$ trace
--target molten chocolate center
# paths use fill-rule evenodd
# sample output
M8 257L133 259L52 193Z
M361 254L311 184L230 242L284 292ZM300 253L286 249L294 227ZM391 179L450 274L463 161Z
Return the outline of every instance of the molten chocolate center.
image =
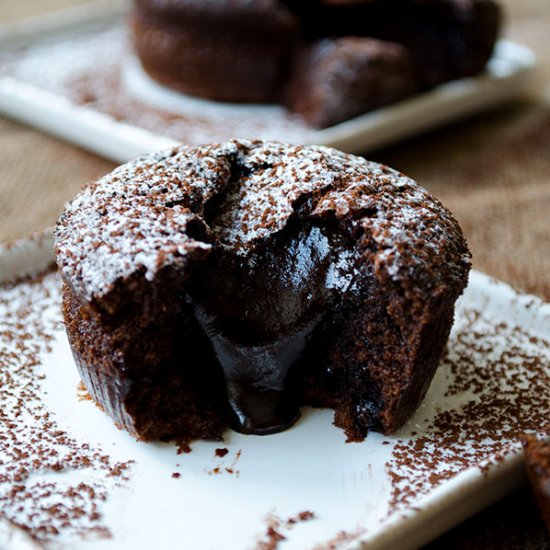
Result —
M233 428L243 433L266 434L283 430L293 424L299 416L299 410L291 385L287 383L289 370L301 357L315 328L334 302L353 282L355 255L344 238L325 228L315 226L299 227L297 223L290 223L284 231L244 257L221 246L216 249L194 279L191 295L197 318L210 339L224 374Z

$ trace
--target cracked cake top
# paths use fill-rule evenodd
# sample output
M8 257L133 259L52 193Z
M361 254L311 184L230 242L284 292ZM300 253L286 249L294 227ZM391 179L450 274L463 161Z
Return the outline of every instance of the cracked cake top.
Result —
M440 285L463 285L470 263L468 249L459 226L450 212L413 180L388 167L323 146L303 146L259 141L233 140L225 143L197 146L181 146L141 157L118 168L100 180L89 185L68 204L57 225L55 236L58 264L65 280L82 299L89 300L107 295L117 281L141 271L150 281L161 268L171 266L183 271L207 257L213 247L222 247L229 252L242 256L285 227L293 216L319 224L336 222L353 234L365 257L374 264L374 272L379 279L432 292Z

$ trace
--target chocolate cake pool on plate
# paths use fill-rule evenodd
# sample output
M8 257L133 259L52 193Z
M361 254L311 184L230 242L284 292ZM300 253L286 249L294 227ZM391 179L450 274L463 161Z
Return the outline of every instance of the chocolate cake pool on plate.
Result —
M362 440L370 429L391 434L413 413L426 392L441 357L453 321L454 303L466 285L470 266L469 251L459 226L449 211L412 180L387 167L325 147L235 140L222 144L178 147L131 161L82 191L66 208L56 228L56 254L63 281L63 306L68 337L83 380L92 397L122 426L139 438L221 439L227 426L246 433L265 434L288 428L297 420L301 404L333 408L335 424L345 430L348 440Z

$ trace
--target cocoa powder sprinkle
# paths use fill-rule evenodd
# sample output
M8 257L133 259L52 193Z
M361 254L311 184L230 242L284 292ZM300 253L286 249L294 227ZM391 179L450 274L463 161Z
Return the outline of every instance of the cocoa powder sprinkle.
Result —
M61 330L59 317L50 314L58 309L60 297L58 274L50 273L39 277L12 285L0 286L0 508L4 517L13 524L26 532L39 543L49 543L61 537L69 544L83 538L103 538L111 536L103 521L102 505L106 501L111 488L119 486L128 480L130 463L114 461L99 449L81 443L57 425L54 416L47 410L43 399L41 358L50 351L55 332Z
M474 466L485 472L493 465L503 460L506 454L521 447L521 434L550 434L550 418L548 414L550 399L550 342L535 337L519 327L492 320L479 311L472 309L465 309L459 312L459 325L452 333L445 358L439 368L447 381L445 397L449 399L449 407L442 403L433 418L414 428L416 435L403 438L395 444L386 468L392 486L390 514L410 505L417 499L462 472Z

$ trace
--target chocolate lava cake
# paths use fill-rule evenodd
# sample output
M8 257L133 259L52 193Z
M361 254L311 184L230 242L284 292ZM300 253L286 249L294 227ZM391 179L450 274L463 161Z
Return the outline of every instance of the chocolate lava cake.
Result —
M452 79L475 74L481 71L490 57L497 39L501 21L501 13L498 4L492 0L301 0L294 2L288 1L289 5L294 5L302 26L302 32L308 40L317 40L327 37L360 36L399 43L405 47L415 61L418 82L421 87L429 87Z
M406 49L397 43L383 42L372 38L350 37L319 40L307 48L303 48L294 60L292 73L286 93L285 103L290 110L299 114L310 126L320 128L327 127L406 97L417 91L413 61Z
M460 228L451 213L418 184L393 169L327 147L235 140L222 144L180 147L136 159L83 190L64 210L55 232L57 261L63 278L63 307L67 333L81 376L90 394L118 423L140 439L220 439L227 426L245 433L265 434L285 429L296 421L301 405L329 407L335 410L335 424L345 430L348 440L362 440L370 429L391 434L407 420L424 397L444 349L453 320L454 303L465 287L470 267L469 252Z
M311 0L135 0L131 23L134 46L144 69L156 81L185 93L218 100L238 102L282 102L291 112L301 116L312 126L320 128L406 97L418 91L457 78L474 75L482 71L491 55L498 35L501 17L498 5L491 0Z
M134 13L131 22L135 48L144 69L152 78L176 90L193 95L230 102L263 102L274 101L278 97L289 57L298 36L298 20L279 0L224 0L220 1L190 0L136 0Z
M533 436L524 435L522 438L525 454L526 465L529 481L547 527L550 531L550 443L547 441L539 440Z

